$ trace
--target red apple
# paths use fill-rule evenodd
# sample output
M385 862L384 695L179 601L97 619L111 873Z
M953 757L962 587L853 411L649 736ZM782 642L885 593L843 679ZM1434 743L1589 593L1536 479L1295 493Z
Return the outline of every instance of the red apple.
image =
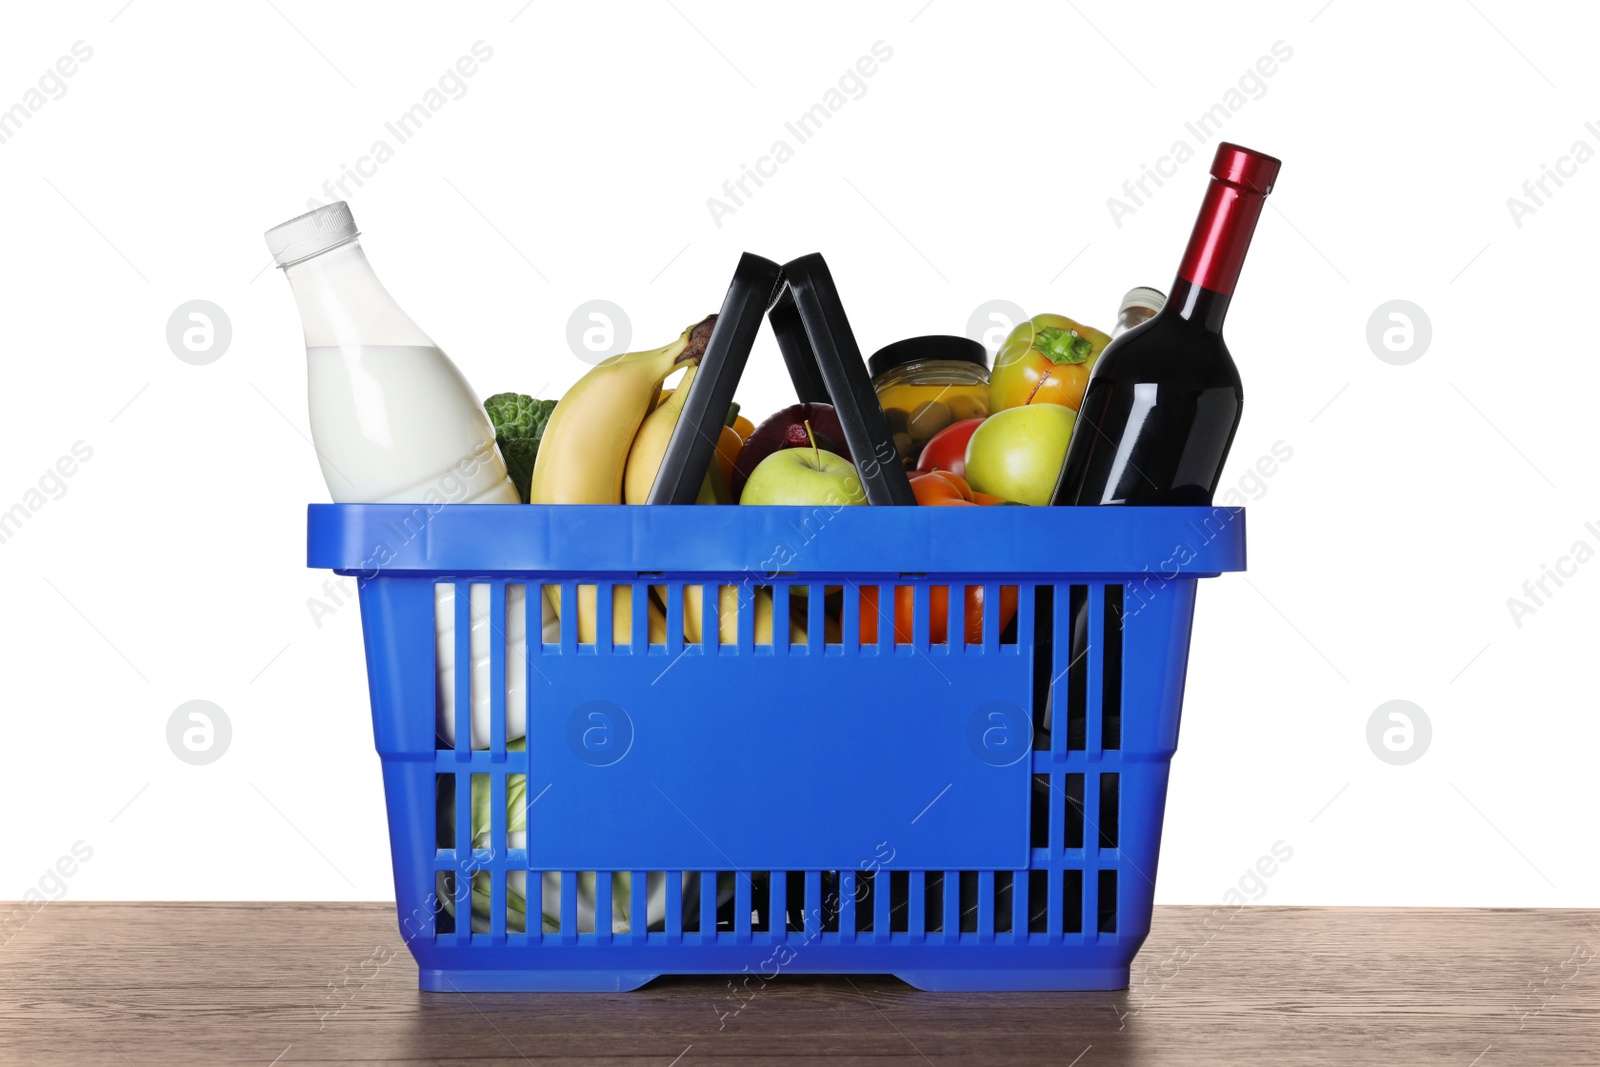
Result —
M928 442L922 451L916 470L926 474L935 470L947 471L965 477L965 457L968 442L979 425L983 422L983 418L970 418L953 423L936 433Z
M823 403L805 403L792 405L773 414L756 427L745 441L734 464L729 486L732 499L738 500L751 473L765 458L783 449L802 447L809 449L813 446L807 435L805 423L810 422L816 446L848 460L852 460L836 410L832 405Z

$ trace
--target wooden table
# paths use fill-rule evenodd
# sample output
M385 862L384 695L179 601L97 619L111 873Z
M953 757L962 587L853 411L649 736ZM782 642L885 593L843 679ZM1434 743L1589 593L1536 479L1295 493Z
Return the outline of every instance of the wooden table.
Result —
M718 1028L728 991L725 979L663 979L629 994L421 994L414 964L398 938L391 904L143 904L48 903L0 947L0 1063L98 1065L357 1063L587 1064L929 1064L1048 1063L1086 1067L1113 1064L1446 1064L1458 1067L1600 1064L1600 913L1586 911L1163 907L1135 968L1132 989L1113 993L943 994L918 992L890 978L782 976Z

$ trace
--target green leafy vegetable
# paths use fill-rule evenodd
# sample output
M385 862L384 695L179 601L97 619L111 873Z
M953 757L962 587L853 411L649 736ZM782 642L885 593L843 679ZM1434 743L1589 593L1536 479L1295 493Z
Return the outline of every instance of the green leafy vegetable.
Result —
M483 404L493 425L497 442L512 480L523 502L528 503L532 471L542 435L557 401L535 399L523 394L507 392L490 396Z
M506 792L507 848L525 848L526 828L526 776L508 774ZM473 828L470 846L473 850L490 849L490 789L487 775L471 775L471 805ZM509 872L506 889L507 929L518 934L527 931L526 872ZM489 872L478 871L471 875L472 930L479 933L489 932L492 884ZM438 796L439 848L454 848L455 810L451 800L452 792L441 778ZM454 872L440 872L437 876L438 893L445 909L451 916L455 914ZM545 913L542 917L542 928L548 933L559 929L559 917ZM525 738L508 742L508 751L525 752ZM555 880L558 888L560 875L544 875ZM593 890L591 886L589 899L592 910Z
M530 920L546 933L560 931L561 872L533 872L512 869L505 873L506 931L519 934L529 930ZM506 777L505 839L507 849L526 849L528 796L526 775L509 773ZM470 777L472 830L469 845L474 852L493 849L490 775L473 773ZM470 873L470 916L463 921L475 934L491 931L492 875L479 869ZM455 786L441 776L437 792L437 847L455 850ZM629 932L633 899L631 873L601 874L612 879L611 929L615 932ZM646 876L646 925L649 930L663 931L666 911L666 874L654 871ZM597 888L595 871L576 874L577 917L580 927L594 930ZM456 871L436 872L436 893L446 913L456 917ZM680 892L685 915L698 910L697 875L681 875ZM520 738L507 743L509 752L525 752L527 740Z

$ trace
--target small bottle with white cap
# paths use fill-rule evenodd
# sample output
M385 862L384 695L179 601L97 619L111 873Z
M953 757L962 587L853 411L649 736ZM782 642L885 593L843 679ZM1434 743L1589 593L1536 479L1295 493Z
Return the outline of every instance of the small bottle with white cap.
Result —
M519 497L496 446L491 423L472 388L452 362L392 299L367 262L349 206L341 200L271 228L264 237L290 285L301 315L307 350L311 432L326 485L335 502L414 503L519 503Z
M1137 287L1129 291L1124 297L1119 308L1116 324L1111 335L1113 339L1154 317L1165 306L1166 296L1159 290L1148 287Z

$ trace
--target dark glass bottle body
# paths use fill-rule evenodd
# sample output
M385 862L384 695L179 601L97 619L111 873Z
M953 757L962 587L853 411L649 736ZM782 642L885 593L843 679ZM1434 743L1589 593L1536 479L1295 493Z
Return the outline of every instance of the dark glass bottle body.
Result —
M1210 503L1242 412L1243 398L1240 377L1220 331L1230 297L1179 277L1164 308L1152 319L1116 339L1104 350L1091 376L1051 504L1202 505Z

